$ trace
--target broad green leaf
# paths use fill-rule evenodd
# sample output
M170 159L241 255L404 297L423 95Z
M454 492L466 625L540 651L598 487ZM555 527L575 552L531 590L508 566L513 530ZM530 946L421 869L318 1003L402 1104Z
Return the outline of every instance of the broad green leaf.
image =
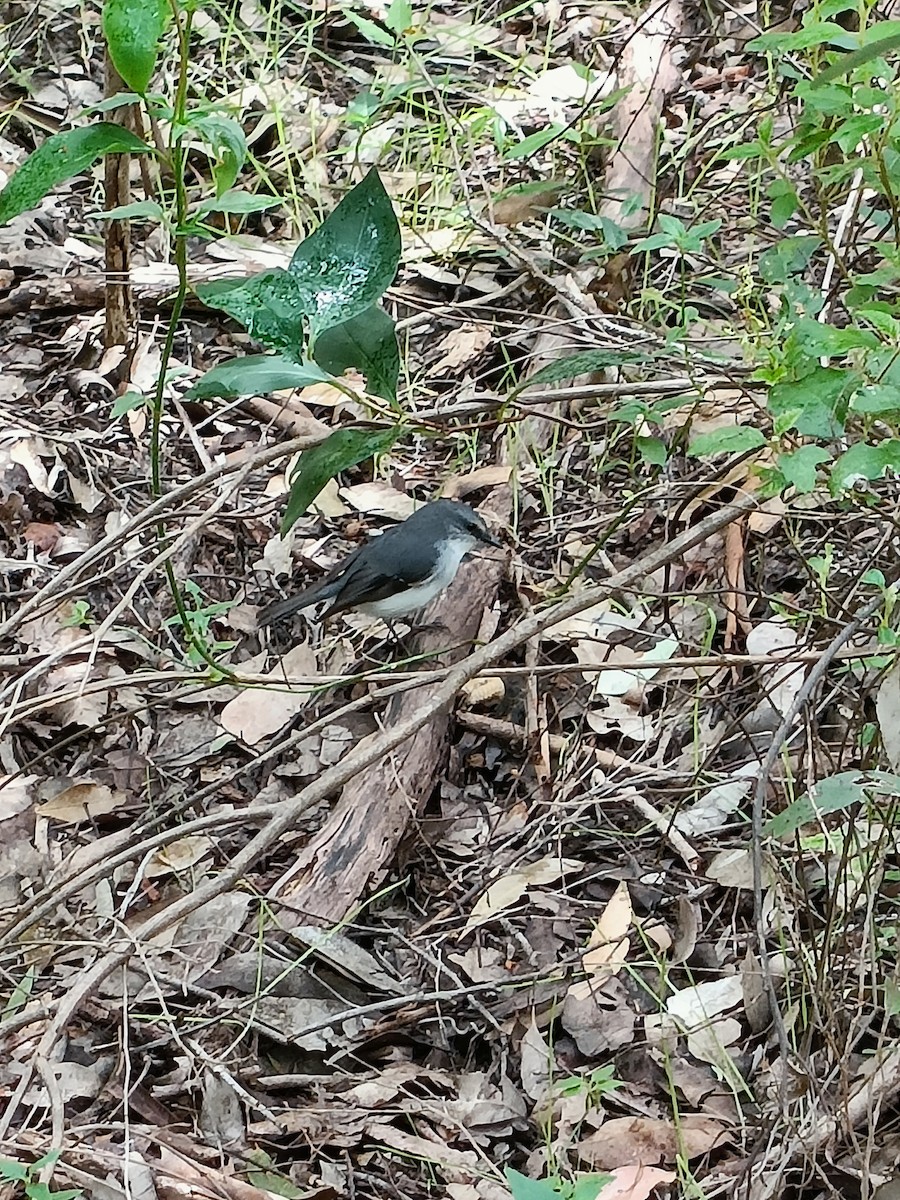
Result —
M548 1180L533 1180L511 1168L505 1167L504 1172L513 1200L561 1200L561 1193L558 1187Z
M742 145L730 147L717 153L714 158L721 161L747 160L764 156L767 152L767 147L757 140Z
M391 48L395 45L395 37L371 20L345 7L343 11L343 16L352 23L367 40L376 45Z
M29 1178L29 1171L27 1166L17 1160L0 1158L0 1178L10 1181L22 1181Z
M895 385L880 383L875 383L860 388L853 397L851 407L854 412L870 415L881 415L900 412L900 389Z
M799 199L793 184L787 180L776 179L769 185L768 194L771 201L771 217L773 225L778 229L783 229L799 207Z
M851 153L868 135L884 130L886 117L878 113L859 113L839 123L831 138L845 153Z
M391 0L385 18L385 23L392 32L399 36L412 27L413 21L412 7L408 0Z
M102 16L102 29L115 69L129 87L143 96L151 79L156 63L159 42L171 10L166 0L105 0Z
M800 50L805 50L824 45L853 46L853 39L844 28L835 22L812 22L805 27L793 33L781 31L764 34L748 42L745 48L750 51L763 51L781 55Z
M302 1200L310 1195L308 1189L296 1186L282 1174L275 1171L247 1171L247 1180L257 1188L288 1200Z
M392 404L396 401L400 364L400 356L393 319L379 306L374 306L347 322L324 331L316 342L313 356L316 362L333 376L338 377L349 368L359 369L366 377L368 391Z
M278 197L254 195L238 190L228 190L215 199L211 199L201 202L197 207L195 211L198 216L210 212L219 212L239 214L251 213L265 210L276 206L283 202Z
M247 155L247 144L242 128L237 121L220 114L209 114L190 117L184 127L185 132L194 133L210 148L213 158L213 174L215 182L216 196L220 197L233 186Z
M878 771L847 771L822 780L803 796L790 804L784 811L768 821L763 831L769 836L782 839L791 836L803 826L827 814L843 810L859 803L867 804L877 800L890 800L900 797L900 777L888 772Z
M95 212L91 214L95 219L106 220L121 220L143 218L161 219L164 215L164 210L158 202L151 200L142 200L130 204L118 206L109 210Z
M870 331L851 325L840 328L818 321L810 317L800 317L795 322L790 335L790 343L797 346L806 355L811 358L841 356L855 349L879 349L880 342L876 335Z
M850 397L860 381L858 374L852 370L817 366L811 372L800 379L774 385L770 391L768 405L770 413L778 423L780 433L794 427L800 435L826 439L837 436L843 431ZM780 420L787 413L790 419Z
M787 483L793 485L800 494L808 494L814 490L817 482L817 467L824 462L829 461L830 455L823 449L813 445L805 445L792 452L778 455L777 466Z
M79 173L99 158L111 153L146 153L151 149L137 136L120 126L112 123L100 123L92 126L70 130L50 136L21 165L0 194L0 226L19 214L35 207L52 188Z
M840 56L838 60L822 71L812 81L812 88L820 87L854 70L858 67L890 53L900 47L900 33L896 29L897 22L884 22L885 26L889 25L894 27L894 32L876 38L867 44ZM871 32L877 33L880 25L875 25Z
M607 367L633 363L650 361L656 356L654 351L599 349L581 352L564 357L549 364L524 380L513 392L513 396L530 387L541 384L550 384L574 378L583 374L589 374Z
M857 443L839 457L832 470L830 484L832 493L836 495L852 487L860 480L870 481L880 478L889 470L896 474L900 472L900 438L887 440L875 446L862 443Z
M724 453L739 453L765 446L766 440L759 429L749 426L724 427L723 428L699 435L690 443L687 452L690 456L699 457Z
M205 373L187 393L188 399L233 398L252 395L262 395L285 388L303 387L329 381L331 376L314 363L293 361L288 357L277 355L249 355L222 363Z
M643 460L649 464L662 467L666 463L668 456L668 450L661 438L643 435L638 435L635 440L636 446Z
M299 357L303 341L303 321L308 312L304 295L294 278L286 270L274 269L245 279L217 281L196 286L197 295L210 306L221 309L241 323L255 340L273 349L289 352Z
M608 1174L592 1173L578 1176L574 1182L571 1195L571 1200L602 1200L600 1193L615 1177Z
M337 430L321 443L302 452L292 473L290 494L281 527L282 537L288 532L296 521L306 510L328 481L341 472L377 454L384 453L393 445L401 431L398 426L388 429L364 429L346 428Z
M400 259L400 230L391 202L374 168L347 195L323 223L299 245L287 270L298 288L310 321L310 335L313 340L324 330L348 321L369 309L383 294L393 280Z
M127 391L115 399L111 412L111 418L117 419L129 412L148 404L148 400L142 393L135 391Z

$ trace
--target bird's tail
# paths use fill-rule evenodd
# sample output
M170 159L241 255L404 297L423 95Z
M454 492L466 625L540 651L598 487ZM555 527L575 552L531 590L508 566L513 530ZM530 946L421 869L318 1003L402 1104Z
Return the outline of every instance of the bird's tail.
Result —
M333 594L333 587L330 580L313 586L299 593L264 607L257 615L257 622L259 627L267 626L314 604L331 598Z

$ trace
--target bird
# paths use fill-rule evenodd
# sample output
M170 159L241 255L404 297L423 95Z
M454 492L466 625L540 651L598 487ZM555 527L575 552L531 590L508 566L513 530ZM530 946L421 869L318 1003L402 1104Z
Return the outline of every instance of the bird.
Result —
M452 582L464 557L479 544L498 547L503 545L489 530L481 516L467 504L440 498L424 505L403 521L355 550L320 582L294 595L264 607L257 616L258 626L266 626L303 609L325 601L332 602L323 615L324 620L349 609L356 609L390 623L395 619L407 617L422 610Z

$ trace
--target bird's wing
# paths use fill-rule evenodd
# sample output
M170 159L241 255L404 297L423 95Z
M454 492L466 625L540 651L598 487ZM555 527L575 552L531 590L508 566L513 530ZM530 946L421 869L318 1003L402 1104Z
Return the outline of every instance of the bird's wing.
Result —
M337 613L361 604L376 602L393 596L424 581L434 570L434 554L426 549L423 553L417 546L407 550L400 559L391 549L392 535L403 527L397 526L366 545L366 553L357 558L343 570L337 582L339 586L334 593L334 601L326 615Z
M361 551L360 547L321 580L298 593L264 607L257 615L257 622L259 626L267 625L320 602L334 598L339 593L342 581L347 570L352 568L353 563Z

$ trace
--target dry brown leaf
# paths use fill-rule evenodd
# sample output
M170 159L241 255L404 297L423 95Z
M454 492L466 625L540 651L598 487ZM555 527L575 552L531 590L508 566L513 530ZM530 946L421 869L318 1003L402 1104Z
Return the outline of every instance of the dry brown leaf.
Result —
M613 1171L609 1180L602 1188L602 1197L598 1196L598 1200L646 1200L655 1189L661 1185L673 1182L677 1177L675 1173L657 1168L644 1166L626 1166Z
M91 780L83 780L66 787L52 799L40 805L37 809L37 815L59 821L66 824L75 824L94 819L112 812L128 803L129 798L127 794Z
M512 464L506 465L499 464L480 467L464 475L453 475L447 478L440 489L440 495L445 498L460 499L479 489L499 486L509 482L514 468Z
M421 505L413 496L400 491L386 483L377 481L339 488L339 496L358 512L370 513L394 518L398 520L405 520Z
M633 909L627 884L623 881L619 883L596 924L589 940L587 950L582 956L582 965L590 976L614 974L625 965L630 945L627 933L633 921Z
M491 342L493 335L493 327L488 324L475 323L458 327L451 331L439 344L436 349L439 356L438 360L430 369L429 373L433 375L446 370L457 369L476 359Z
M480 676L470 681L461 688L459 695L461 703L468 707L472 707L476 705L495 706L502 701L506 693L505 685L503 679L495 676Z
M35 785L39 781L39 776L33 775L22 775L14 777L0 775L0 822L10 819L27 810L34 801Z
M596 1169L610 1169L631 1166L652 1166L659 1163L674 1163L680 1154L689 1159L705 1154L728 1139L730 1130L721 1122L704 1116L682 1115L676 1122L645 1117L630 1117L608 1120L593 1134L577 1143L576 1148L579 1157Z
M527 1096L538 1104L544 1103L550 1094L554 1056L549 1046L537 1026L536 1020L533 1015L531 1021L520 1042L520 1076L523 1090Z
M289 721L306 707L313 693L308 686L292 685L287 681L296 676L317 676L318 670L315 653L311 646L304 642L292 648L272 671L266 674L272 686L247 687L225 705L220 717L223 728L249 745L255 745L281 730Z
M40 552L52 552L59 542L63 532L62 527L55 523L45 523L32 521L25 526L22 532L22 537Z
M148 878L156 878L172 873L178 873L196 865L208 854L214 845L213 839L203 835L190 835L172 842L154 853L145 871Z
M502 876L491 885L476 903L466 924L464 932L468 931L511 906L532 886L547 884L559 878L566 873L584 870L584 864L579 860L561 858L552 854Z

